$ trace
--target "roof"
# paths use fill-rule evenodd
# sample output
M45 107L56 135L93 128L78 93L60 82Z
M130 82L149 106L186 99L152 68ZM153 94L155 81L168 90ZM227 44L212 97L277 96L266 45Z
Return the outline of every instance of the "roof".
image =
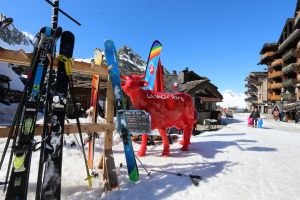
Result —
M295 20L292 18L288 18L285 23L279 38L278 43L279 44L281 44L283 41L283 35L286 31L286 26L287 28L288 23L292 22Z
M197 80L204 80L209 78L205 77L199 75L192 70L190 71L189 72L188 68L184 70L181 71L184 72L192 79Z
M280 102L279 104L277 103L276 102L272 109L273 112L276 107L280 110L278 111L281 112L282 108L282 104Z
M210 82L209 81L208 79L204 79L202 80L198 80L187 82L183 84L182 85L181 91L184 92L189 93L197 87L198 87L202 85L206 82Z
M250 72L248 76L246 77L245 81L249 80L249 77L253 76L254 77L264 77L262 78L267 77L268 73L269 72L265 72L259 71L261 72Z
M263 54L269 51L277 51L278 49L278 43L264 43L264 44L260 52L260 54Z
M299 12L300 6L300 0L297 0L296 9L295 7L294 17L298 16L297 15L298 10Z
M299 101L297 102L296 102L284 105L283 109L284 109L285 112L296 109L300 110L300 101Z
M200 98L205 97L203 100L217 102L221 102L223 98L222 94L219 92L217 87L211 83L209 79L205 79L201 80L197 80L184 83L181 88L181 92L185 92L190 94L193 96L196 94L200 94L199 96ZM204 95L204 91L207 91L212 94L213 97ZM202 93L202 97L201 95Z

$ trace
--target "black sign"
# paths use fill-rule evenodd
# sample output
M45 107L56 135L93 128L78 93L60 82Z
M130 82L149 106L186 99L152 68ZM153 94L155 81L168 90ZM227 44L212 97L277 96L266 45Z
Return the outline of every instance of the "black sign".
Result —
M126 114L128 127L130 133L134 134L151 133L151 129L150 116L148 113L143 110L126 110Z

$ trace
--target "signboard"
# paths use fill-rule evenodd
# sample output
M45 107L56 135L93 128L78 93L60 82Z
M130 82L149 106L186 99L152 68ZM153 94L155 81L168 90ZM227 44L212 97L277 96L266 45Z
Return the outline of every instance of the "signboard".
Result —
M126 114L128 127L130 133L134 134L151 133L151 128L150 117L149 113L148 113L143 110L126 110ZM120 111L120 114L123 114L123 111Z

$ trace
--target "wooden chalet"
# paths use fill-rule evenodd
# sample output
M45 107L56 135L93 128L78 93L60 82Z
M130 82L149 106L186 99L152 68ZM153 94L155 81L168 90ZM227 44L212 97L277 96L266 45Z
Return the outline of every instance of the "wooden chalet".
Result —
M198 115L198 124L203 124L204 119L218 119L218 113L216 103L218 102L222 102L223 97L218 90L218 88L213 84L212 84L208 78L200 76L193 71L189 71L187 68L178 75L175 73L168 75L164 75L164 79L169 81L165 81L165 91L177 92L177 91L189 93L193 98Z

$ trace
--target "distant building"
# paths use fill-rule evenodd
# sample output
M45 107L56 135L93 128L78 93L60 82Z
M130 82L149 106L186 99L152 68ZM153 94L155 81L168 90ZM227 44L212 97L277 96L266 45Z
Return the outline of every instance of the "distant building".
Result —
M268 111L267 96L267 80L268 82L267 76L267 72L252 72L245 78L246 84L245 83L246 91L245 93L247 96L246 100L245 98L247 108L248 110L252 110L255 106L256 107L258 108L260 112L265 113L269 112Z

